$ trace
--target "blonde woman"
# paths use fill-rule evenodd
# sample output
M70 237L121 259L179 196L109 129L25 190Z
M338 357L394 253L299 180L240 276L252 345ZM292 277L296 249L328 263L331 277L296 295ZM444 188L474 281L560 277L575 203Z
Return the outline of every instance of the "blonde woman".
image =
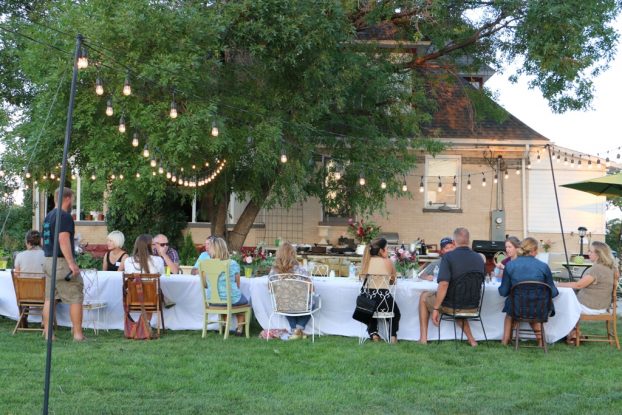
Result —
M307 270L300 266L297 260L296 249L288 242L286 242L281 245L277 251L274 264L270 272L271 275L278 274L296 274L308 277L308 273ZM302 316L286 316L291 329L292 334L290 335L289 340L294 340L304 338L304 330L307 324L310 319L310 315L306 315Z
M504 297L508 297L512 287L521 282L545 282L551 289L553 298L558 295L558 291L553 281L551 270L547 264L535 258L538 252L538 241L531 237L526 237L519 245L517 258L507 263L504 270L504 277L498 290L500 295ZM504 325L504 332L502 340L502 344L506 345L511 341L512 323L512 319L510 315L506 314ZM540 323L529 323L536 334L538 342L543 342L540 336L541 330ZM506 298L503 312L510 313L510 299Z
M605 314L611 305L613 286L617 281L616 277L619 277L616 269L615 262L611 250L604 242L593 241L588 251L589 259L594 265L588 269L583 277L577 282L558 283L558 287L566 287L578 290L577 294L577 298L580 304L582 314L590 315ZM574 328L567 337L567 341L570 345L575 343L576 332Z
M359 278L364 279L366 275L383 275L389 277L389 284L394 284L396 279L396 270L393 263L388 256L387 240L383 238L376 238L367 245L362 262L361 272ZM397 335L401 314L398 306L388 291L389 287L370 290L371 298L376 297L381 299L381 307L389 306L393 305L394 316L392 320L391 329L391 343L397 343ZM367 325L367 330L371 340L375 342L381 341L377 328L378 323L377 319L371 318Z
M242 293L240 289L240 266L236 261L230 260L229 273L231 293L231 300L232 306L238 306L248 304L248 301ZM208 253L212 259L226 260L230 259L228 250L227 245L224 239L217 237L212 239L208 249ZM221 274L218 279L217 289L221 300L225 302L227 297L225 276ZM243 336L243 332L242 328L245 323L245 313L236 313L237 324L235 336ZM208 299L210 295L208 286Z
M128 255L126 251L122 249L125 241L125 238L123 233L119 231L111 231L107 237L107 244L108 250L104 256L102 266L102 271L124 271L124 260Z

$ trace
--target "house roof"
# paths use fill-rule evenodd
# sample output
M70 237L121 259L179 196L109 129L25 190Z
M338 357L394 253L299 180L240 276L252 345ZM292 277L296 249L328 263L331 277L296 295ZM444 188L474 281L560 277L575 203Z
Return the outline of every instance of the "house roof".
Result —
M451 79L441 76L431 78L427 83L427 96L433 101L432 120L423 127L423 133L433 138L439 138L464 139L468 138L483 139L489 139L497 141L512 140L525 140L550 141L545 137L537 132L510 113L481 91L462 79Z

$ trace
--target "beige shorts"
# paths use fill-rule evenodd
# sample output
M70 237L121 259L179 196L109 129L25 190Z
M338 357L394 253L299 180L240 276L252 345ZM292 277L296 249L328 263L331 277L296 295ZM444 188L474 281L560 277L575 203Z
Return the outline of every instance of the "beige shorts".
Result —
M81 275L72 277L70 281L65 281L65 277L70 271L67 261L63 258L57 258L56 276L55 299L60 299L63 303L70 304L82 304L84 299L84 295L83 291L84 287L83 281ZM52 264L53 258L49 257L44 258L43 269L46 276L46 299L49 298L51 287L51 282Z
M425 301L426 308L428 309L429 313L433 312L435 301L436 303L436 293L429 293L426 298ZM440 311L445 314L453 314L454 310L449 307L441 306ZM472 313L477 312L477 309L466 309L464 310L456 310L456 314L463 313Z

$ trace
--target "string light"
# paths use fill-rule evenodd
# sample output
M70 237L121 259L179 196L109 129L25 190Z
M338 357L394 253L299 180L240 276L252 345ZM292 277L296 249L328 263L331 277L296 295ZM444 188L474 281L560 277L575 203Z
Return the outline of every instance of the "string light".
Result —
M439 193L442 192L443 189L442 184L441 178L442 177L438 176L439 182L438 180L438 185L437 190Z
M218 137L219 133L219 131L215 121L213 121L212 124L211 135L214 137Z
M601 161L599 157L597 160L597 168L600 168L601 166Z
M107 116L111 117L114 113L112 105L112 99L109 98L107 102L106 112L105 112Z
M404 179L402 187L402 192L407 192L408 190L408 188L405 179ZM384 189L385 187L386 189L386 184L383 180L381 187ZM383 188L382 186L383 184L384 186Z
M420 193L423 193L424 191L423 175L422 177L421 175L419 190Z
M582 161L579 157L578 162L578 167L581 168L582 162Z
M591 159L588 159L588 169L591 169L592 167L592 163Z
M527 161L527 169L531 169L531 162L529 158Z
M91 179L92 181L96 180L96 175L94 174L91 175Z
M469 190L471 190L472 187L471 182L471 176L470 174L468 175L467 188Z
M104 91L103 84L100 78L98 77L97 76L96 81L95 91L98 96L100 96L104 94Z
M515 172L516 175L520 175L521 172L519 167L517 165Z
M171 179L172 175L170 171L167 171L166 173L166 177L167 179Z
M486 187L486 179L484 174L482 171L482 177L483 175L482 182L482 187Z
M152 158L150 162L150 166L153 168L155 168L157 165L157 160L156 162L155 158Z
M538 150L537 157L537 161L538 163L541 162L541 156L539 151Z
M574 168L575 166L574 158L571 158L571 168Z
M173 172L171 179L172 182L175 183L177 182L177 177L176 172Z
M126 131L126 126L124 116L122 113L119 123L119 125L118 129L120 133L125 133Z
M25 176L27 179L31 178L31 173L27 171L25 174Z
M385 180L383 179L380 185L381 189L384 190L386 189L387 185Z
M88 66L88 54L87 49L83 46L79 50L77 64L78 69L86 69Z
M141 176L139 172L137 172L135 176L136 178L140 178Z
M282 148L281 151L280 158L280 162L283 163L287 163L288 159L284 148Z
M113 180L116 179L116 175L114 174L113 174L109 177Z
M509 179L509 174L507 170L507 168L504 173L504 177L506 180Z
M173 97L173 101L171 103L170 110L169 114L170 118L174 119L178 117L177 105Z
M126 75L126 76L122 92L123 94L123 95L127 96L131 95L132 89L131 91L130 78L129 71Z
M205 167L209 167L210 163L206 161L205 163Z
M164 173L164 169L161 162L160 161L158 168L158 174L160 174L160 175Z
M124 175L122 174L120 174L119 177L120 180L123 180L124 179Z
M558 150L556 162L557 160L558 164L561 160L560 153Z
M136 148L139 144L139 136L137 132L134 132L132 142L132 146Z
M607 169L608 168L610 167L610 160L608 156L605 161L605 165Z
M454 176L452 186L452 191L455 192L457 191L457 185L456 176Z
M55 174L54 173L50 173L50 179L54 180L55 178Z
M359 185L361 186L365 186L366 182L365 178L363 173L361 171L359 178Z
M493 182L494 184L498 183L498 175L495 171L494 179L493 177Z
M565 154L564 159L564 165L568 166L566 165L568 165L568 160Z

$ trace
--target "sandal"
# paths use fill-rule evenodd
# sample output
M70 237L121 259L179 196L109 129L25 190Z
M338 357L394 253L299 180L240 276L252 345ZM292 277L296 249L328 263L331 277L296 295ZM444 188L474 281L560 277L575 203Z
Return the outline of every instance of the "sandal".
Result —
M379 342L381 339L378 333L376 332L372 332L374 333L370 333L370 337L371 341L375 342Z

